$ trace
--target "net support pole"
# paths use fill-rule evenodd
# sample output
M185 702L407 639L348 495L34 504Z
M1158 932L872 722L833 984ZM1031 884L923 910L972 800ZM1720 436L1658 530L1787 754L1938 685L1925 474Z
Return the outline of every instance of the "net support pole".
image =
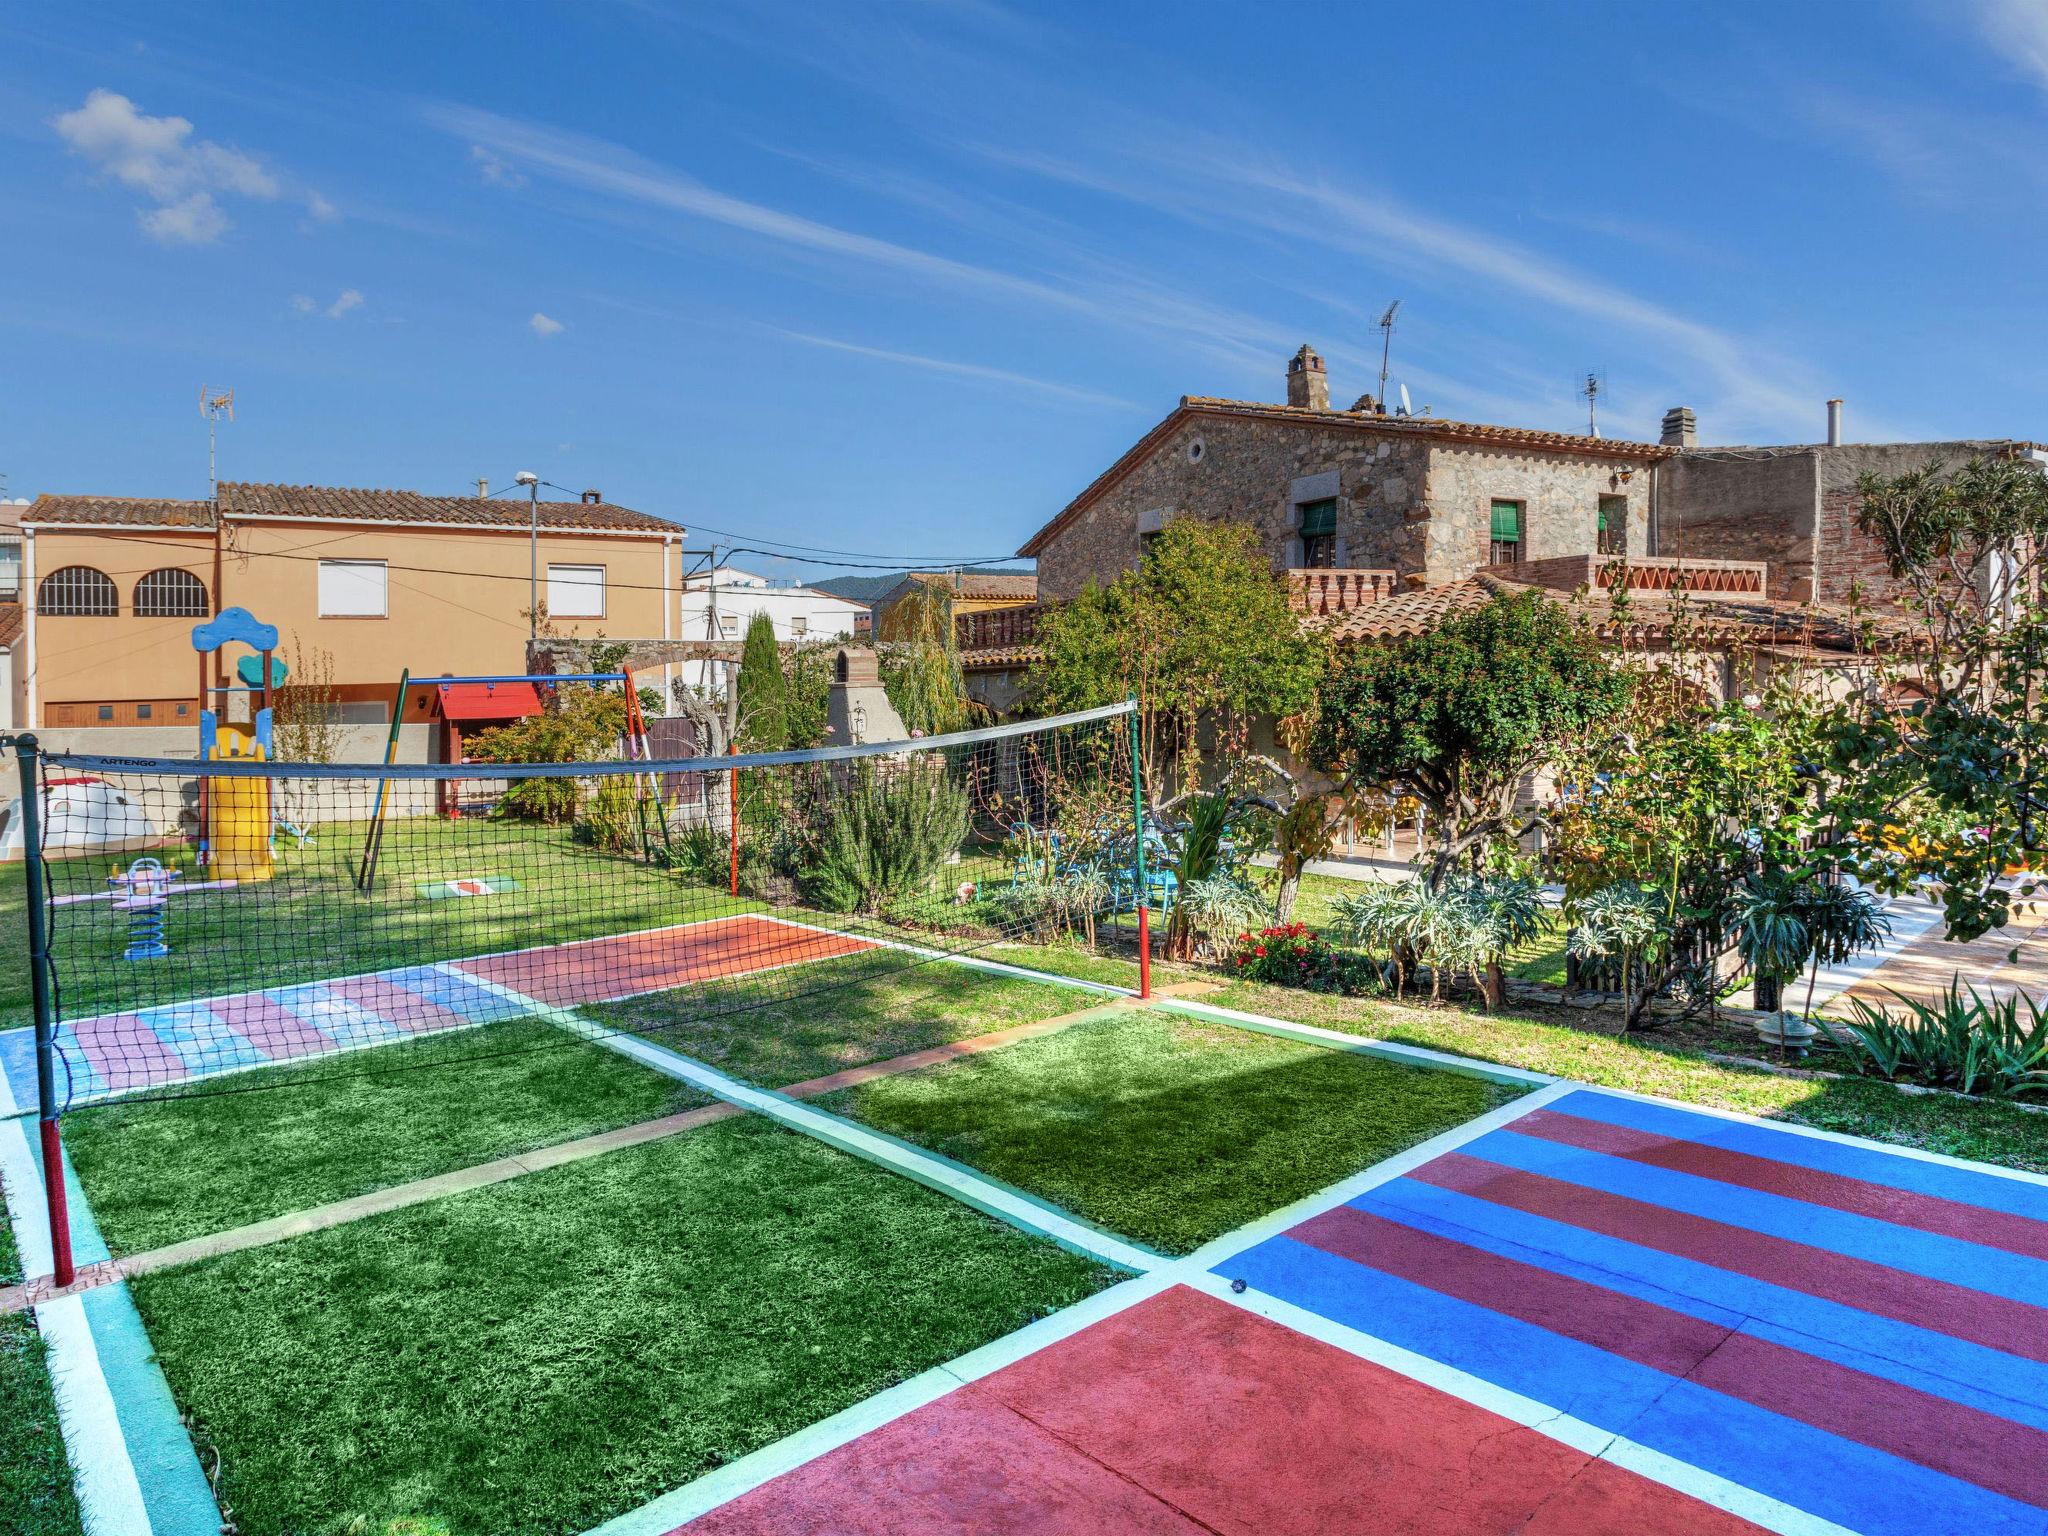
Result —
M42 853L39 754L36 737L26 734L16 739L21 784L23 863L26 885L40 1143L55 1284L60 1288L71 1284L75 1275L69 1226L55 1076L55 1012L51 991L45 875Z
M1128 723L1133 782L1134 844L1133 859L1134 903L1136 908L1139 952L1139 995L1142 1000L1151 998L1151 951L1149 925L1149 907L1145 863L1144 789L1142 771L1140 717L1134 696Z
M736 898L739 894L739 872L740 868L739 837L740 820L738 768L728 769L729 779L729 830L730 894ZM737 756L739 752L739 743L735 740L729 744L730 755Z

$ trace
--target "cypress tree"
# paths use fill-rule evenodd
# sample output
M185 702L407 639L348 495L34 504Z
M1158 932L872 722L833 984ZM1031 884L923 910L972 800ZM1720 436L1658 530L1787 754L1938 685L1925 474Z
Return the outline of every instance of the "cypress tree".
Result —
M751 751L780 751L789 746L789 699L779 648L768 613L757 613L748 625L737 681L739 736L743 749Z

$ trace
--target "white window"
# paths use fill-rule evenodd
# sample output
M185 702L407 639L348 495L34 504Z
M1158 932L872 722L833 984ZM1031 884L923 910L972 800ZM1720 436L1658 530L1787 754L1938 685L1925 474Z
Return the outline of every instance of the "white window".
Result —
M726 639L737 638L739 633L738 617L731 615L719 615L718 622L721 636Z
M321 617L355 618L388 616L387 563L381 560L323 560L318 563L318 610Z
M601 565L577 565L548 563L547 569L547 607L550 618L605 618L605 567Z
M796 636L808 635L809 630L809 617L804 615L794 615L790 620L792 634Z

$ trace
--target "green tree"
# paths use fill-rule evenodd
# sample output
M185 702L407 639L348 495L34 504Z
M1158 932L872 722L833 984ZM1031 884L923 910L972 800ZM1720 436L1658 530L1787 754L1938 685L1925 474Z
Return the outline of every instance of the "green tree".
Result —
M910 593L889 610L886 641L878 646L879 671L890 702L908 731L926 735L944 734L965 729L970 711L966 697L950 595L942 586L917 582Z
M1304 631L1253 527L1188 517L1174 520L1152 541L1139 568L1102 588L1091 583L1075 600L1045 612L1037 630L1044 661L1033 674L1032 706L1046 714L1090 708L1136 695L1140 705L1140 736L1147 790L1156 806L1199 787L1205 750L1240 751L1254 718L1287 719L1310 709L1327 662L1321 639Z
M738 737L743 750L761 752L785 750L789 744L789 700L781 653L769 614L757 611L748 625L735 687L738 705Z
M1331 671L1312 741L1314 759L1343 773L1354 788L1376 786L1415 797L1428 809L1434 844L1426 878L1434 889L1465 856L1520 833L1516 801L1523 777L1560 757L1574 742L1613 726L1633 696L1635 677L1603 653L1589 627L1556 602L1526 593L1501 597L1418 636L1349 651Z
M1940 462L1890 478L1867 475L1859 482L1858 527L1880 543L1899 594L1882 644L1872 646L1879 665L1872 685L1841 700L1830 723L1830 765L1841 784L1836 818L1844 861L1865 879L1898 891L1929 875L1939 883L1951 938L1969 939L2008 922L2014 900L2039 887L2030 876L2010 886L2006 874L2040 864L2048 805L2043 763L2048 733L2041 692L2048 635L2042 588L2048 573L2048 479L2028 461L1974 459L1952 473Z

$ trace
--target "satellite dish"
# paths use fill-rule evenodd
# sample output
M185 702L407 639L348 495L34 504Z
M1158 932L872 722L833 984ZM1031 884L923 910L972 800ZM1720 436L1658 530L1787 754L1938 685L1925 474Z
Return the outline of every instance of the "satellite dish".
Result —
M1399 388L1400 408L1399 414L1405 417L1412 415L1412 409L1409 392L1404 382Z

